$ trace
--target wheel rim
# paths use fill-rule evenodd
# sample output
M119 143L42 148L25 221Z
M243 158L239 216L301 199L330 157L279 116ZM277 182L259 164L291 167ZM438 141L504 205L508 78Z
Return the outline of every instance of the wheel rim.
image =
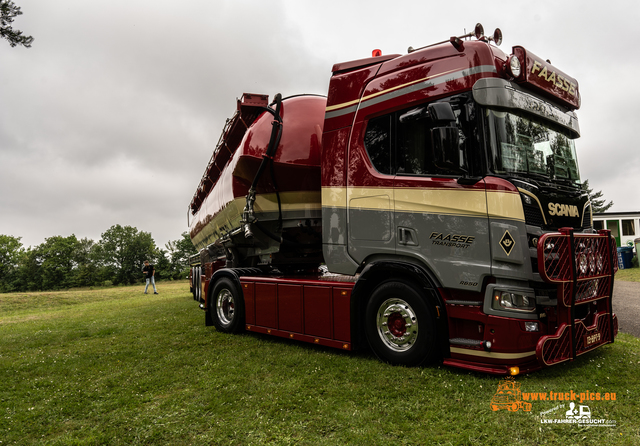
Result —
M235 307L233 295L230 290L226 289L221 289L216 298L216 310L218 318L223 325L227 325L231 324L234 318L235 312Z
M418 335L418 321L416 313L406 301L398 298L393 298L385 301L378 309L376 323L379 336L385 345L394 351L401 352L408 350L413 346Z

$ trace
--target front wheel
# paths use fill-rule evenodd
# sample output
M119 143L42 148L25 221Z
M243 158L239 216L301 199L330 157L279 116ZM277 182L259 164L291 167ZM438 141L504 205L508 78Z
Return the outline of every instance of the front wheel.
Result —
M243 297L233 282L230 278L223 277L217 281L209 300L209 310L214 325L218 331L229 333L236 333L241 331L244 327L244 306Z
M423 298L414 287L406 283L398 281L387 281L378 286L373 293L367 305L366 312L365 328L367 339L374 353L382 360L389 363L398 365L415 366L432 360L435 355L435 343L434 322L431 310Z

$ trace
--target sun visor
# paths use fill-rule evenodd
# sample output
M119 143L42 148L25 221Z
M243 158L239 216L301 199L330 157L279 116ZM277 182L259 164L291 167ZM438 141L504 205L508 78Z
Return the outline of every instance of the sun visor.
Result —
M576 138L580 136L580 132L577 117L573 111L565 111L543 99L531 93L524 90L516 84L499 78L484 78L477 81L473 88L473 95L476 102L484 106L495 108L501 108L515 110L520 110L526 113L531 114L552 122L568 130L571 134L572 138Z

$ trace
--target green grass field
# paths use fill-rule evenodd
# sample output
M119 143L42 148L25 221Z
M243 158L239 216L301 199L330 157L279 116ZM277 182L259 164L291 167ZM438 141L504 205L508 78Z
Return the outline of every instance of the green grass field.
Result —
M393 367L380 362L367 352L350 353L254 334L226 335L204 326L204 315L191 298L186 282L159 283L159 296L143 295L141 287L0 295L0 445L235 445L288 444L449 445L625 445L640 444L639 399L640 340L621 333L616 342L568 363L516 378L523 392L615 392L616 401L587 401L593 419L615 420L615 427L542 424L541 417L563 419L569 404L562 401L533 401L531 412L491 411L490 403L500 378L437 366L418 368Z
M616 274L616 280L619 280L635 282L640 282L640 268L636 267L635 268L631 268L619 270Z

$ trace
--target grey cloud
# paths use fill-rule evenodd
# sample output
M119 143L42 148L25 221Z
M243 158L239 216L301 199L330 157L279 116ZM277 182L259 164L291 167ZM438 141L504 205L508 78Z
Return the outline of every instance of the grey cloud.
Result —
M582 176L616 202L616 210L640 209L640 198L628 192L629 182L618 179L620 170L638 163L633 135L639 91L631 77L638 62L629 55L625 45L607 42L606 35L616 35L616 42L632 42L633 20L640 8L627 2L608 2L606 12L597 2L579 1L518 4L511 2L459 2L453 15L450 4L399 2L390 9L388 2L373 0L366 4L331 0L325 2L228 0L218 1L151 2L139 0L60 1L20 0L23 13L14 25L37 38L31 49L13 48L0 41L0 232L22 237L26 245L39 244L48 236L69 234L96 239L113 224L133 225L152 234L160 247L186 229L186 209L225 121L235 110L235 99L245 92L273 94L326 93L333 63L369 56L375 47L386 53L404 53L409 45L420 46L461 34L480 20L488 31L501 26L505 36L504 51L520 43L579 79L583 94L583 107L579 112L583 136L578 142Z

